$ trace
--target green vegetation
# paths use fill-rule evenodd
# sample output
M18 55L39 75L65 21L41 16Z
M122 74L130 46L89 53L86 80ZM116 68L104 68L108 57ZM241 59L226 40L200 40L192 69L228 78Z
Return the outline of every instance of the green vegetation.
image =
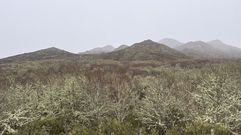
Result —
M44 61L27 62L20 64L12 63L0 65L0 135L8 135L12 134L27 135L136 135L224 135L241 134L241 61L221 61L211 62L193 61L189 63L185 61L181 62L165 64L158 62L151 61L127 62L122 62L107 60L78 61L72 60L49 60Z

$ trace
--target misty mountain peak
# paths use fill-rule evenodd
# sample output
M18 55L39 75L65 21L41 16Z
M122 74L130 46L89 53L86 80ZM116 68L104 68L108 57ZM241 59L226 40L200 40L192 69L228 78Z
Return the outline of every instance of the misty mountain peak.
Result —
M195 48L197 49L200 48L198 49L209 46L208 44L203 41L191 41L183 45L178 47L178 49L191 48Z
M114 51L115 48L114 47L110 45L107 45L103 47L98 47L87 51L80 54L97 54L106 53Z
M224 44L222 41L218 40L214 40L207 42L199 41L195 41L189 42L177 48L177 50L178 50L187 55L190 56L198 58L235 58L240 58L241 56L241 49Z
M213 44L218 45L223 45L224 43L220 40L212 40L206 43L212 44L215 45Z
M171 48L175 48L180 46L184 43L182 43L174 39L169 38L165 38L161 40L160 39L159 43L166 45Z
M131 46L124 49L118 51L114 51L110 53L106 53L98 56L99 58L108 59L130 61L140 61L147 60L166 61L172 61L182 59L190 59L187 56L167 46L151 40L144 40L144 41L137 43L136 43Z

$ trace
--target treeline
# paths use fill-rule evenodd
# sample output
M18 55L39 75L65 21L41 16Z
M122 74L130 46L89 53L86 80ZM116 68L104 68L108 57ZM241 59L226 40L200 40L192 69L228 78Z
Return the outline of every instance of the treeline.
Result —
M37 63L22 65L24 68L14 66L8 73L3 67L1 74L5 74L6 83L5 87L1 87L2 91L0 94L0 134L41 135L131 135L135 134L140 135L218 135L229 135L241 133L241 63L235 62L210 64L188 67L183 67L178 64L174 66L161 65L160 63L146 63L142 62L125 64L116 62L78 63L71 62L67 64L63 63L54 65L49 64ZM16 70L17 74L13 74L12 70ZM20 81L26 77L25 82ZM20 72L19 68L25 70Z

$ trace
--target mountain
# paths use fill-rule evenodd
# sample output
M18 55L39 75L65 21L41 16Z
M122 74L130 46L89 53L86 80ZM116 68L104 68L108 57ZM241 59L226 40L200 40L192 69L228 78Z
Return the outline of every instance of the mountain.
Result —
M160 39L159 43L163 44L171 48L175 48L180 46L184 43L182 43L174 39L166 38L161 40Z
M130 46L124 45L119 46L118 48L114 49L114 51L118 51L126 48Z
M211 41L207 43L202 41L199 41L189 42L178 47L176 49L181 52L188 56L190 56L196 58L232 58L236 58L241 57L241 53L238 51L241 50L224 44L220 41L216 41L218 40L214 41Z
M121 50L108 53L97 56L100 58L107 59L120 60L129 61L133 61L138 60L136 61L149 60L167 61L171 61L181 59L187 59L188 57L181 53L165 45L154 42L150 40L145 40L145 41L138 43L135 44L127 48Z
M54 47L50 48L44 49L41 50L29 53L26 53L14 56L8 57L9 58L0 59L0 63L8 63L15 62L32 61L44 60L53 59L61 59L77 57L79 56L76 54L71 53Z
M85 52L79 54L97 54L106 53L114 51L115 48L113 46L109 45L107 45L107 46L95 48Z
M207 43L218 50L222 52L227 56L225 57L234 58L241 58L241 50L240 48L231 46L226 44L219 40L214 40L207 42Z
M181 52L188 56L190 56L196 58L218 58L222 57L222 52L218 51L217 49L206 43L202 41L195 41L193 42L189 42L178 47L176 49Z

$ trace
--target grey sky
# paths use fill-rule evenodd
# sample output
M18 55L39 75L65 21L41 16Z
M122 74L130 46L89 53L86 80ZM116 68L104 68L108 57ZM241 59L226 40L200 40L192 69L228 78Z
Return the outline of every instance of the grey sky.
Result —
M192 40L204 40L219 39L229 44L241 47L241 0L0 0L0 58L9 56L25 52L28 52L53 46L73 52L80 52L97 46L112 45L117 46L123 44L130 44L147 39L151 39L157 41L166 37L173 38L184 42Z

